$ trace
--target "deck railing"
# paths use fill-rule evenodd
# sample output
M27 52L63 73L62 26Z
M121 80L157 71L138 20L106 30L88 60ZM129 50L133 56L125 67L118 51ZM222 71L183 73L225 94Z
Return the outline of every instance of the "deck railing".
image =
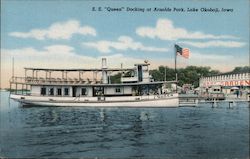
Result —
M88 79L70 78L65 79L61 78L41 78L23 77L13 77L10 79L10 83L27 84L92 84L101 83L101 81L96 79L92 80Z

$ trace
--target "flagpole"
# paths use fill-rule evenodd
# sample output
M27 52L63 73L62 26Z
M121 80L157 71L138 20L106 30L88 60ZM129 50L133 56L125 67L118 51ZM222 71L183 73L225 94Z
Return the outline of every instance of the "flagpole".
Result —
M165 75L164 80L166 83L166 65L165 68Z
M177 92L177 83L178 79L177 68L177 48L174 46L175 62L175 69L176 83L176 94Z

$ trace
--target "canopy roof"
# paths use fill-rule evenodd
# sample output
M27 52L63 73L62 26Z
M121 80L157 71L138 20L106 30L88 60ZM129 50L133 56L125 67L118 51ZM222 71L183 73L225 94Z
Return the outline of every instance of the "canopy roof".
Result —
M59 69L42 68L23 68L26 70L42 71L64 71L68 72L79 71L87 72L87 71L91 72L92 70L92 72L97 71L98 73L98 71L100 72L104 70L107 71L128 71L136 69L134 68L114 68L98 69L94 68L90 69L83 69L77 68L67 69L63 69L57 68Z

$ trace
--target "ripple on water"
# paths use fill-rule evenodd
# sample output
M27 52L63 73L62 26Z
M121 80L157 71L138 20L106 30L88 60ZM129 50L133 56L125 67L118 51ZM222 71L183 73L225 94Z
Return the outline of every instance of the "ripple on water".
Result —
M227 105L219 104L217 108L213 108L208 104L202 104L197 107L187 108L132 108L104 108L52 107L34 107L26 108L18 107L16 102L11 101L9 106L7 98L0 98L5 100L1 106L0 116L1 120L0 156L9 157L110 157L144 157L148 158L152 157L173 158L247 158L249 154L249 108L247 103L241 103L229 110ZM9 95L1 93L5 97Z

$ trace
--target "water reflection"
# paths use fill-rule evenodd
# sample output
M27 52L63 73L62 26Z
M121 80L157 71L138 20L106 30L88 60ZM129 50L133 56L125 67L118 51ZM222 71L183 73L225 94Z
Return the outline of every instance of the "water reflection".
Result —
M9 157L20 157L24 158L29 157L54 157L58 158L63 157L109 157L116 158L120 157L173 158L247 158L249 154L249 108L246 102L238 105L232 109L228 109L228 106L223 104L211 109L211 105L201 105L195 108L172 108L168 109L160 108L155 109L151 108L135 108L131 109L127 108L107 108L49 107L38 107L22 108L18 107L16 103L11 102L10 108L7 103L1 103L0 129L1 133L0 143L0 156Z

